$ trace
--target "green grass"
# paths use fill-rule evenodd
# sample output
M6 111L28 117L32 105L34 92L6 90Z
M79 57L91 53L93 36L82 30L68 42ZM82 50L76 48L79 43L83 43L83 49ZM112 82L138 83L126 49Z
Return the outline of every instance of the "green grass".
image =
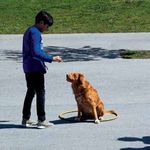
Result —
M82 33L80 32L89 33L93 33L100 32L98 33L107 32L150 32L150 21L149 17L150 11L150 0L18 0L0 0L0 34L13 33L23 33L28 26L34 24L34 18L37 12L44 9L50 12L54 18L54 25L50 29L48 33Z
M134 50L125 50L120 52L120 56L125 59L150 59L150 50L143 50L139 51L138 49L138 51Z

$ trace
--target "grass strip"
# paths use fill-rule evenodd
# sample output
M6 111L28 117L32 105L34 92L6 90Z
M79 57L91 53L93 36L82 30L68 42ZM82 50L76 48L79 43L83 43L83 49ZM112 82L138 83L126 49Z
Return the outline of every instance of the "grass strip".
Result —
M0 0L0 34L19 34L24 33L27 27L31 26L34 22L34 18L37 13L38 12L43 9L51 13L54 18L54 24L47 33L101 33L124 32L150 32L150 21L149 17L150 11L150 0L62 0L19 0Z
M120 53L121 58L128 59L150 59L150 50L121 50Z

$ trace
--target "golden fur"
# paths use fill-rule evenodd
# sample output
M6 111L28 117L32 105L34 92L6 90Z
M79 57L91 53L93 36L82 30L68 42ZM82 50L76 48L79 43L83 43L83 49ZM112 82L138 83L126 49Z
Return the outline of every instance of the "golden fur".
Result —
M97 90L93 88L91 84L87 81L83 74L77 72L73 72L71 73L66 75L66 80L69 82L71 82L72 89L77 103L78 109L78 115L76 119L79 121L81 120L90 119L95 119L95 123L99 123L102 118L106 113L113 114L117 116L117 114L115 111L111 110L106 110L104 109L104 105L98 94Z

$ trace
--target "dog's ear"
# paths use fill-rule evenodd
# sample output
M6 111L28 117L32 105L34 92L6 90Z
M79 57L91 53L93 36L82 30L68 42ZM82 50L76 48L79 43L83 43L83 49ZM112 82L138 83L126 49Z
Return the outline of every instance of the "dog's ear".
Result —
M84 82L84 75L83 74L79 74L78 79L78 83L81 84Z

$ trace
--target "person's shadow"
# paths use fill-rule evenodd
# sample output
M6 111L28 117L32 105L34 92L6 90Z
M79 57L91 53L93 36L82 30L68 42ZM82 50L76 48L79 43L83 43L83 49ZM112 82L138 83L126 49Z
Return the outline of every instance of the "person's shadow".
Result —
M24 127L20 124L9 123L11 122L7 120L0 120L0 129L24 129L27 127ZM35 129L35 127L30 127L30 129Z
M24 127L20 124L9 123L11 122L9 121L0 121L0 129L37 129L37 128L33 126L34 127ZM66 119L70 119L68 120L60 119L49 121L49 122L54 124L55 125L64 125L62 124L68 125L66 124L70 125L68 124L83 123L88 123L86 122L90 123L94 123L93 122L89 120L88 122L88 120L86 121L79 122L75 121L74 120L75 117L70 117Z
M135 137L126 137L118 138L119 141L130 142L138 142L136 141L143 142L145 144L146 144L150 145L150 136L145 136L141 138ZM130 147L126 148L122 148L119 150L150 150L150 146L145 146L147 147L139 148L128 148Z

